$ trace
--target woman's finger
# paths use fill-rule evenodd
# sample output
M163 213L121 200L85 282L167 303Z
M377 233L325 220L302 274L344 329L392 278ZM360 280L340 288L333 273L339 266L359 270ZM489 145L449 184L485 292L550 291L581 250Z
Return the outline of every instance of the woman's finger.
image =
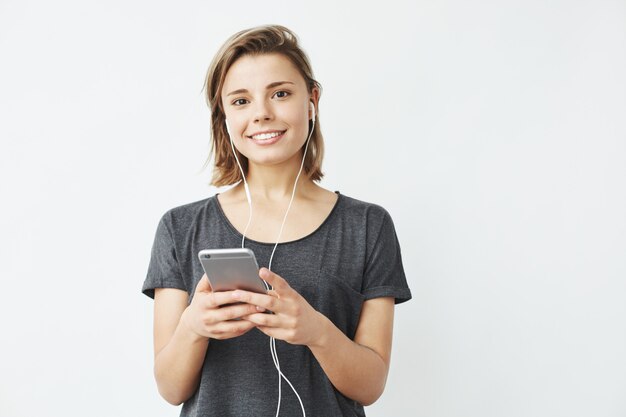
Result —
M212 292L205 295L206 302L205 306L209 308L217 308L225 304L230 304L237 301L233 297L233 291L221 291L217 292Z
M233 300L255 305L270 311L275 312L280 311L279 299L277 297L265 294L261 294L247 291L239 290L235 290L232 294Z
M243 317L243 319L251 322L258 327L258 326L265 327L281 327L281 320L278 316L274 314L254 313Z
M291 288L285 279L284 279L277 274L264 267L259 270L259 276L268 283L272 286L273 290L277 291L278 293L282 293L289 290Z
M240 320L238 321L225 321L218 323L213 326L212 335L211 337L215 339L220 339L222 340L231 338L242 335L255 327L254 323L249 322L245 320Z
M290 338L292 337L293 331L284 329L279 327L261 326L257 326L255 327L266 335L274 338L277 340L281 340L289 342Z
M241 303L225 306L219 308L212 314L216 322L221 321L227 321L237 319L251 314L258 313L257 306L251 304Z

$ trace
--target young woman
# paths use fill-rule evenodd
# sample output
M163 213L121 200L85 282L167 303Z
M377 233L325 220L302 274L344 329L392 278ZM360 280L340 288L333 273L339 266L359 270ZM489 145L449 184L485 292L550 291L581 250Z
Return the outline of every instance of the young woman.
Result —
M294 34L286 27L274 25L252 28L233 35L218 52L209 68L205 86L212 117L213 186L235 185L223 193L166 211L158 225L143 293L154 298L154 344L155 376L160 394L171 404L184 404L180 416L301 416L364 416L364 406L374 403L383 392L390 363L394 305L411 299L402 264L401 253L392 220L385 208L324 189L316 184L322 177L323 139L317 114L322 86L314 79L312 69ZM273 287L266 295L239 290L214 293L197 257L201 249L242 247L242 243L254 252L261 268L259 276ZM273 337L278 364L270 351Z

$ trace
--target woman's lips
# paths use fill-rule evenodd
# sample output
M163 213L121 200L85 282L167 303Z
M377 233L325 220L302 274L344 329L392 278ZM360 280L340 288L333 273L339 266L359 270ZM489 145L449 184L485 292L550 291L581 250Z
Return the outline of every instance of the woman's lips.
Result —
M249 139L259 146L266 146L275 143L283 137L286 131L284 131L277 136L267 139L255 139L251 137Z

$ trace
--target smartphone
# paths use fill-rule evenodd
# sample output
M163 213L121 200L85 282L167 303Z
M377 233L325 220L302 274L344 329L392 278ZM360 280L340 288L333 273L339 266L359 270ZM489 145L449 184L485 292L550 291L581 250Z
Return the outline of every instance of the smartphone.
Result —
M259 276L259 268L254 254L252 250L245 248L234 248L232 249L210 249L202 250L198 253L199 259L211 285L213 291L228 291L238 289L264 294L268 291L265 283Z

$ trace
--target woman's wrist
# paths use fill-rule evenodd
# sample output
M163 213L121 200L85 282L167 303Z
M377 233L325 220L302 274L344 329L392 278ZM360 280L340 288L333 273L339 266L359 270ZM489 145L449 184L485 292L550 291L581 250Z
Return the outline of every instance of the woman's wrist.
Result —
M331 337L334 324L323 314L319 312L316 312L317 318L314 328L318 329L318 330L312 340L307 346L310 348L315 348L322 349L328 346Z

